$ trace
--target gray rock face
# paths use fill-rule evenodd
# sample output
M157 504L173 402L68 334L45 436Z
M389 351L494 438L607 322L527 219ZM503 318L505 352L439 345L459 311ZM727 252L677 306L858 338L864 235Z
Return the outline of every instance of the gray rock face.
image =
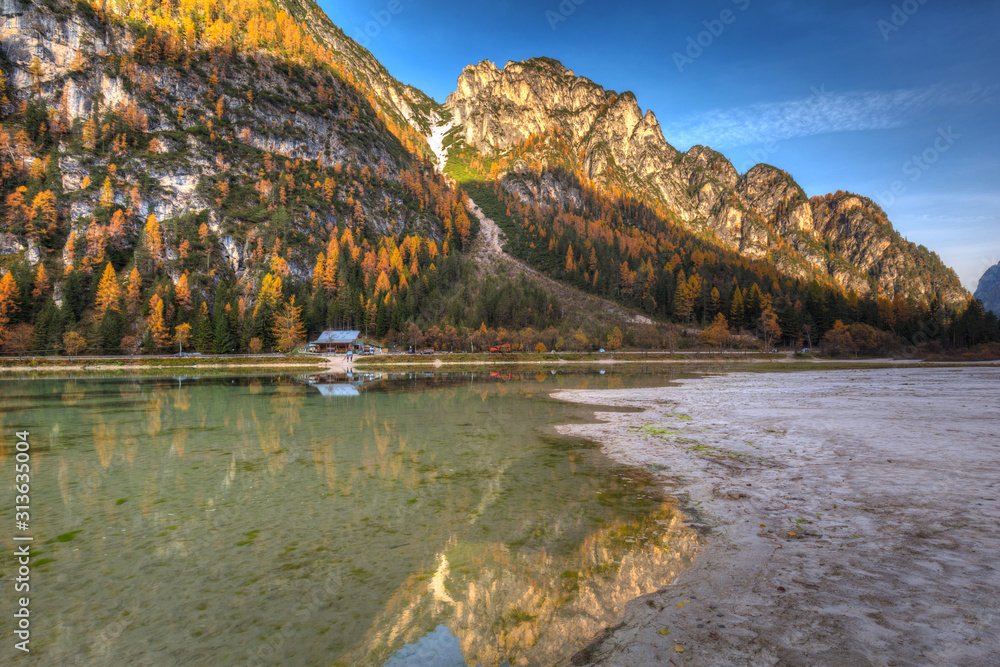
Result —
M763 163L740 175L726 157L702 145L681 153L667 142L652 111L643 114L633 93L617 94L575 74L554 60L541 58L509 63L501 70L488 60L465 68L445 106L452 113L464 143L484 153L502 155L530 137L557 131L568 137L583 173L597 183L627 185L630 189L666 204L693 231L713 233L723 244L753 259L768 258L783 271L804 279L832 280L862 296L874 292L891 296L898 292L926 301L938 293L944 302L962 302L967 296L956 275L934 255L901 239L875 204L858 196L810 199L788 173ZM551 187L544 193L519 189L518 196L553 194ZM537 161L547 164L545 155Z
M1000 316L1000 263L997 264L986 271L986 272L981 278L974 296L981 301L985 309L991 311Z
M372 170L381 168L388 179L396 178L403 167L396 138L369 114L358 111L359 93L339 79L326 80L328 96L321 101L314 79L295 77L273 57L234 58L218 71L226 86L211 86L212 65L199 65L186 70L161 63L135 63L131 82L124 71L112 66L112 59L133 52L138 34L120 22L104 23L67 0L45 3L0 0L0 41L9 65L5 65L12 91L31 88L30 66L35 59L40 69L40 96L50 108L63 111L69 124L87 122L94 114L130 105L141 109L160 145L146 152L133 151L117 162L113 198L121 208L131 201L143 218L150 211L161 221L188 214L208 213L208 223L222 243L211 251L241 277L248 268L253 249L245 247L246 220L229 220L225 231L216 220L214 179L227 178L235 182L256 183L263 174L218 149L206 134L189 130L212 119L216 101L222 98L224 111L240 121L229 140L271 153L277 163L299 159ZM436 105L420 92L398 83L370 53L344 35L314 3L298 0L280 0L324 42L350 75L371 90L375 103L402 126L410 122L416 129L428 125L427 111ZM107 159L91 157L88 150L76 152L64 144L58 164L62 190L60 203L69 213L70 227L81 238L97 208ZM400 232L407 225L424 225L426 220L403 212L401 199L374 192L354 195L372 229L388 234ZM0 255L22 253L31 264L40 260L40 249L28 246L26 239L9 233L0 235ZM293 275L308 277L315 256L298 256L298 246L288 258ZM176 258L177 239L169 226L164 230L168 257ZM141 221L127 229L126 245L136 244ZM304 228L305 220L293 219L290 223ZM428 234L440 233L427 222ZM173 115L183 108L184 121ZM235 238L230 229L242 228ZM64 262L72 255L63 249ZM332 217L317 224L337 222Z

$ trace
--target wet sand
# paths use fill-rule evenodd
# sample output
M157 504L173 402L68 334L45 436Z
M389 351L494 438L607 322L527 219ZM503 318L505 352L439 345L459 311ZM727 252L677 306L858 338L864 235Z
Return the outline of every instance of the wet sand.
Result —
M1000 501L1000 368L898 369L757 374L739 373L682 382L667 388L620 391L566 391L554 395L568 401L644 408L642 413L599 413L600 423L560 427L567 433L597 440L617 460L657 471L666 487L688 504L694 524L703 526L708 543L692 568L656 592L629 603L621 624L608 630L572 660L572 664L637 665L1000 665Z

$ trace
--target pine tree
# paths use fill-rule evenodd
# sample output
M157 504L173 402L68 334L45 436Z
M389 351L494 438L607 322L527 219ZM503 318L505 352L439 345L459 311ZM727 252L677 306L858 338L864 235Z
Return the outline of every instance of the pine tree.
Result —
M763 296L758 284L754 282L745 298L745 317L746 321L752 324L759 319L763 311Z
M213 335L212 350L213 354L228 354L232 352L233 348L232 338L227 320L223 313L219 312L215 319Z
M742 292L738 284L734 291L732 303L730 310L730 321L733 327L738 330L742 329L745 323L745 306Z
M202 300L198 310L198 315L195 322L194 340L194 344L197 350L202 353L212 353L212 340L213 336L212 323L208 313L207 304Z

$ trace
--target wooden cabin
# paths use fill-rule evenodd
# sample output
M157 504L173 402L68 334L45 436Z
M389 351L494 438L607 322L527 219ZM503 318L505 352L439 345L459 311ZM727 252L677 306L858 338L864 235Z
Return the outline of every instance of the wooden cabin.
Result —
M359 345L357 340L360 335L360 331L335 331L329 330L323 332L318 339L309 343L308 350L311 352L322 353L345 354L348 352L355 352L359 350Z

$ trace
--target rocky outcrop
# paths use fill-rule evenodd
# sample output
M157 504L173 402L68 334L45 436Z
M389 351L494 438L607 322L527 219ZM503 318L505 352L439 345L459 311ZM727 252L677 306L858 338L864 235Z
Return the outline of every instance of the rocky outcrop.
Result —
M488 60L465 68L446 103L464 143L484 153L499 157L531 137L557 133L571 143L572 167L598 183L621 186L665 204L691 230L714 235L722 244L754 259L769 257L780 269L799 278L832 279L847 290L891 296L900 293L925 301L937 295L945 302L958 303L968 297L955 274L934 254L899 237L880 209L867 199L851 195L810 199L787 172L761 163L741 176L724 156L702 145L681 153L667 142L652 111L642 112L633 93L612 92L544 57L520 62L509 62L501 70ZM522 202L528 193L519 185Z
M388 113L404 123L408 123L424 135L430 131L432 110L439 106L421 91L396 80L370 52L333 23L317 5L309 0L281 0L291 14L297 17L332 50L348 70L370 90ZM365 39L368 35L362 33L357 35Z
M986 271L979 281L977 289L974 296L982 302L984 309L991 311L1000 316L1000 264L997 264Z

